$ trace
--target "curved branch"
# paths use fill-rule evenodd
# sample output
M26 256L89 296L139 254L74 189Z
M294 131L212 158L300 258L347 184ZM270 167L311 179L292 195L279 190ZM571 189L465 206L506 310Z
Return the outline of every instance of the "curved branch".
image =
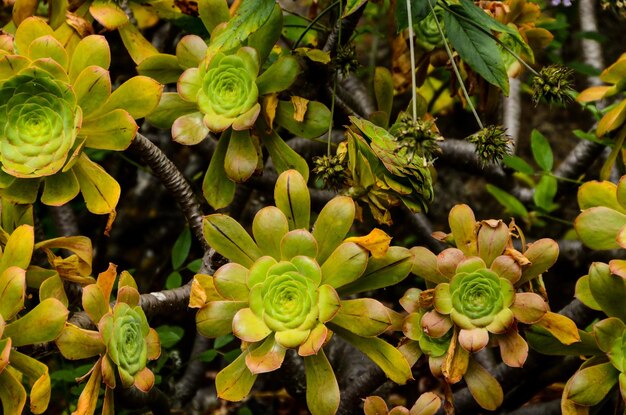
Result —
M186 179L178 169L156 145L147 138L138 132L129 149L144 160L176 200L184 214L195 237L201 244L204 250L208 251L210 248L203 235L202 228L202 220L203 214L199 203L192 189Z

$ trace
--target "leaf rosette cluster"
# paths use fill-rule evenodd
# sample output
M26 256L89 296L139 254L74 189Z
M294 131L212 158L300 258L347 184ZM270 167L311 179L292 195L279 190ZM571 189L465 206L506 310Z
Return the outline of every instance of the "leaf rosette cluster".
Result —
M3 243L4 247L0 256L0 399L4 414L21 414L25 406L27 394L22 382L30 385L30 411L36 414L45 413L51 397L51 381L47 366L35 359L18 351L16 348L54 340L60 334L69 314L66 305L43 290L39 292L39 303L26 313L19 314L25 306L27 281L26 270L30 263L34 247L34 231L30 225L22 225L9 235Z
M108 44L102 36L87 36L68 49L63 46L61 34L54 31L42 19L31 17L21 22L14 36L0 35L0 55L2 59L0 75L0 195L16 203L30 204L36 201L40 183L45 183L41 199L44 204L55 206L65 204L82 192L89 211L99 214L113 213L120 196L119 184L98 165L89 159L84 150L90 148L94 149L120 151L129 146L138 129L135 119L146 116L159 102L162 86L147 77L133 77L112 93L108 69L111 57Z
M98 327L98 331L82 329L70 323L66 324L56 342L61 353L65 358L73 360L99 356L93 368L88 374L89 378L85 387L79 398L78 405L83 413L92 414L95 410L101 381L106 385L102 413L113 413L113 389L116 388L118 376L123 388L135 387L144 392L148 392L154 384L155 378L153 372L146 366L148 361L157 359L160 354L160 342L157 332L149 326L145 314L140 305L140 295L133 277L126 271L122 272L118 282L116 303L110 308L109 300L117 274L115 265L110 264L108 270L99 274L96 283L84 287L82 301L83 308L93 323Z
M204 234L210 245L232 262L218 269L214 276L196 275L192 287L190 306L199 308L196 319L198 331L203 335L212 338L231 333L241 339L243 354L218 374L216 384L219 396L228 400L241 400L248 394L258 374L275 370L282 365L287 349L295 349L304 359L307 383L307 400L310 410L315 414L334 413L339 402L339 390L331 368L322 348L335 333L354 345L377 363L393 381L403 384L411 377L408 364L397 349L377 337L398 322L396 314L376 300L365 298L342 300L339 295L348 295L384 287L404 279L410 271L412 261L409 249L389 246L390 238L377 228L367 236L346 238L355 217L355 204L349 197L339 196L330 201L320 212L312 231L308 232L310 220L310 197L304 178L293 169L279 176L275 190L275 205L263 208L256 214L252 226L253 239L234 219L218 213L204 218Z

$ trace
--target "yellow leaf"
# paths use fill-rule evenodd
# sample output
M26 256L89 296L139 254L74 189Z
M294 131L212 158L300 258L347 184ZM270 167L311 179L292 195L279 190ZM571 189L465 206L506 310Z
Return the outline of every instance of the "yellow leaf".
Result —
M278 101L278 96L275 92L274 94L270 94L263 97L263 113L268 126L270 131L273 129L273 122L275 118L276 114L276 110L278 105L279 99Z
M102 292L107 303L110 301L110 295L117 275L116 271L117 267L114 263L109 263L108 269L98 275L97 284L100 288Z
M291 101L294 107L294 113L293 117L295 121L300 122L304 122L304 117L307 111L308 104L308 100L304 98L296 96L292 96Z
M351 237L346 239L345 242L354 242L370 252L373 258L381 258L385 256L389 247L392 238L383 231L375 227L368 235L360 237Z
M595 101L603 98L606 94L612 87L606 86L594 86L584 90L577 96L576 101L581 102L586 102Z
M548 331L563 344L568 345L581 341L576 324L570 319L562 315L552 312L547 312L541 320L534 324L544 328Z

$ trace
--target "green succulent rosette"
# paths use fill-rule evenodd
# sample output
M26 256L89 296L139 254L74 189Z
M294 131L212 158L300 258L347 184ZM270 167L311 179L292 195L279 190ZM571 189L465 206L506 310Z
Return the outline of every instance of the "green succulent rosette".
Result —
M117 385L116 371L123 388L135 387L141 391L148 392L154 384L155 378L154 373L146 366L148 361L157 359L160 354L160 343L158 333L149 326L145 314L140 305L140 295L133 277L126 271L122 272L119 277L116 302L112 308L109 304L110 296L117 276L116 265L110 264L108 270L99 274L96 282L83 288L82 305L90 320L98 327L98 331L82 329L68 322L55 342L64 358L73 360L99 357L93 368L88 374L88 381L79 398L78 405L86 415L95 413L101 381L106 385L102 410L103 414L114 413L113 390Z
M38 305L24 313L26 294L26 271L30 262L34 247L34 231L30 225L22 225L15 229L8 237L3 233L3 249L0 258L0 399L4 414L19 414L23 412L28 397L23 382L29 385L30 391L30 412L37 414L45 413L51 397L51 381L47 366L37 360L18 351L18 347L52 341L59 335L67 319L68 310L62 302L45 291L40 291Z
M204 60L198 68L187 69L182 75L178 82L178 90L180 97L188 101L197 103L204 125L207 129L201 139L205 138L209 131L220 132L232 126L236 130L243 130L251 128L260 112L260 105L258 101L259 92L256 81L259 70L259 58L255 49L248 47L241 47L236 54L227 56L222 53L217 53L213 56ZM172 132L174 139L179 139L187 121L191 115L173 122ZM194 117L198 116L196 112Z
M379 229L363 237L345 238L355 218L355 204L349 197L337 196L322 209L310 233L310 197L304 178L294 169L280 175L275 190L275 205L263 208L256 215L252 224L252 237L233 218L219 214L204 217L204 234L210 245L232 262L218 269L214 276L196 275L192 286L190 306L199 308L196 319L197 327L202 335L212 338L231 333L243 341L241 356L219 373L216 379L217 395L228 400L241 400L248 394L258 374L276 370L282 365L287 349L296 349L304 359L307 383L307 402L313 414L330 414L336 411L339 400L339 390L331 368L322 348L335 333L354 345L379 365L393 381L403 384L411 377L408 363L397 349L377 337L392 326L399 325L398 315L376 300L365 298L342 300L340 296L386 287L404 279L410 271L412 259L407 248L389 247L390 238Z
M42 203L54 206L65 204L82 192L88 211L98 214L113 214L120 195L119 184L87 155L86 149L121 151L129 146L138 129L135 119L143 117L153 110L159 102L162 86L155 81L143 76L131 78L112 93L109 73L110 53L108 44L102 36L87 36L68 49L64 48L62 34L54 31L40 18L30 17L22 21L13 37L6 35L0 36L0 67L0 196L15 203L31 204L36 201L41 183L43 183Z

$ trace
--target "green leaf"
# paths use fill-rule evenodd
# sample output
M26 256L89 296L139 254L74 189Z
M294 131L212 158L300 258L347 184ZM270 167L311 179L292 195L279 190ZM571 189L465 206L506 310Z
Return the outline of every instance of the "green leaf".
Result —
M99 332L91 330L82 329L74 325L67 323L63 329L55 342L61 353L66 359L75 360L88 358L106 353L106 347Z
M9 414L21 414L25 405L26 399L26 392L21 383L17 380L12 371L5 369L0 374L0 398L2 405L3 412Z
M107 214L113 212L119 200L121 190L119 185L116 180L112 177L100 166L93 162L83 152L80 156L73 168L80 185L80 190L86 202L87 209L94 214Z
M215 349L219 349L227 345L232 342L235 338L234 335L230 334L226 334L215 338L214 343L214 347Z
M322 349L315 355L307 356L304 357L304 362L306 378L306 397L308 409L311 411L312 415L324 415L336 413L339 406L340 398L340 393L337 381L331 366Z
M289 224L287 218L281 210L273 206L268 206L258 211L253 220L252 229L254 238L264 254L272 256L275 260L281 260L281 241L284 235L289 232Z
M248 37L252 33L258 30L269 18L274 8L275 0L249 0L242 3L225 27L217 33L213 32L207 53L211 55L218 52L227 53L239 47Z
M167 349L171 348L177 344L182 338L184 334L184 328L177 326L163 325L156 328L157 334L158 332L160 342L162 347Z
M202 362L207 362L207 363L212 361L218 356L218 352L214 349L210 349L203 352L196 356L196 359Z
M334 198L323 207L314 225L312 233L318 244L318 252L317 259L318 263L323 264L334 250L336 249L346 236L350 229L354 220L356 210L354 201L350 197L344 196L339 196Z
M139 127L133 118L127 111L120 109L116 109L101 115L85 119L80 129L79 136L86 138L85 142L85 146L89 148L118 151L122 151L128 148L134 138Z
M498 408L501 404L503 400L503 391L497 380L485 369L478 363L474 359L470 359L467 372L465 373L464 378L470 392L474 398L482 408L492 411Z
M396 3L396 28L398 32L408 28L408 13L407 2L411 1L411 15L413 26L430 14L430 8L428 4L428 0L413 1L409 0L398 0Z
M88 119L92 113L97 112L108 99L111 93L111 81L109 71L98 66L89 66L82 71L78 75L72 86L76 95L78 104L83 112L83 117Z
M35 344L54 340L61 332L67 319L68 311L62 303L54 298L48 298L39 304L25 315L11 323L7 324L4 330L4 337L11 337L12 341L13 347Z
M246 350L229 365L217 374L215 382L218 397L230 401L239 401L246 397L250 391L256 379L257 375L251 373L247 367L245 361L248 351Z
M72 170L65 172L59 172L53 175L45 177L44 182L44 189L41 198L41 202L49 206L60 206L65 204L74 199L80 191L80 186L75 174Z
M228 216L221 214L213 214L203 218L203 227L204 235L208 243L219 253L230 260L249 268L262 254L259 248L250 236L240 224L234 219Z
M282 55L266 70L257 78L256 82L258 89L259 95L262 95L279 92L283 91L290 87L296 79L300 71L300 69L297 61L293 56L287 55Z
M622 301L626 294L626 280L619 276L612 274L608 265L600 262L594 262L589 269L589 285L591 293L597 303L608 316L613 317L617 317L623 321L626 321L626 309L623 305Z
M405 279L409 274L413 265L413 257L410 251L405 247L392 246L388 250L386 255L382 258L370 258L366 269L362 276L352 283L340 288L338 291L341 295L349 295L365 291L374 290L396 284Z
M145 76L135 76L122 84L113 92L105 104L95 113L103 114L118 108L126 111L135 119L144 117L153 111L157 106L161 97L163 86L153 79Z
M108 70L111 60L111 55L108 43L104 36L96 35L92 35L84 38L77 44L72 54L69 70L70 81L75 81L81 72L88 67L94 65L103 69Z
M574 226L582 242L588 247L597 250L605 250L618 248L620 246L616 239L620 231L626 224L626 215L615 210L602 206L585 209L575 220Z
M373 337L382 333L390 327L391 323L391 319L386 307L376 300L369 298L362 298L358 299L341 301L341 306L338 312L332 319L332 323L363 337Z
M196 316L196 324L198 332L204 336L209 338L213 338L232 333L232 323L234 315L241 309L248 306L248 302L222 301L211 301L199 310Z
M505 165L521 173L525 174L530 175L534 174L534 169L526 161L521 158L517 156L511 155L505 155L502 160Z
M286 129L294 135L305 138L316 138L327 132L331 117L330 110L323 104L316 101L308 101L307 109L302 122L294 120L295 108L291 101L279 101L276 113L276 123Z
M128 23L118 28L118 32L126 49L135 63L138 64L148 57L159 53L159 51L144 37L136 26L131 23Z
M552 170L553 164L553 155L551 147L549 142L538 130L534 129L531 134L531 149L535 160L539 167L548 172Z
M183 100L178 93L172 92L167 92L162 94L159 104L146 118L148 122L156 127L165 129L170 128L176 119L184 115L191 113L196 112L198 108L196 103Z
M483 28L506 33L513 35L519 35L518 31L498 21L493 18L481 8L477 6L470 0L461 0L460 3L464 12L463 17L469 18L479 26Z
M607 362L583 368L575 373L571 379L567 398L580 405L591 406L599 404L618 381L619 371L613 367L610 362Z
M558 340L548 331L540 326L532 325L525 333L525 337L530 346L541 353L546 355L573 356L583 356L598 355L602 353L596 343L594 336L590 333L578 330L581 341L569 345L565 345Z
M177 270L181 267L187 258L189 254L192 242L191 237L191 233L189 227L185 227L181 233L176 240L172 248L171 256L173 269Z
M342 243L342 244L334 250L328 258L323 264L321 268L322 272L322 284L328 284L335 288L339 288L356 280L362 275L366 268L368 261L368 252L355 243L352 242Z
M486 189L508 212L516 216L524 218L528 217L528 211L520 201L512 195L505 191L497 187L490 184L486 184Z
M166 279L165 286L166 289L171 289L180 287L182 284L182 276L179 272L175 271L171 273L170 273Z
M365 338L354 334L338 326L328 323L329 327L344 339L362 352L378 365L393 382L402 385L412 378L410 366L400 351L381 339L376 337L372 338Z
M202 188L203 194L209 205L215 209L220 209L229 205L232 201L234 197L236 188L236 184L227 177L224 167L225 157L230 141L230 129L220 137L215 151L212 157L207 171L202 184Z
M303 229L308 230L310 225L310 194L306 183L306 179L296 170L288 170L280 175L276 183L274 193L275 205L284 213L288 220L290 230L299 229Z
M211 33L216 26L220 24L228 21L230 17L228 5L226 0L200 0L198 3L198 12L199 16L207 30Z
M443 17L448 39L454 48L468 65L488 82L500 88L506 96L508 94L508 76L505 69L500 52L495 41L490 36L474 26L474 25L452 13L445 13ZM449 6L451 10L460 15L465 16L472 20L466 13L462 6L453 4Z
M553 211L557 206L554 202L555 197L557 192L557 180L553 176L545 175L541 177L541 178L535 189L533 196L533 200L536 206L547 212Z
M187 264L186 268L190 271L194 273L198 273L199 272L201 267L202 267L203 262L202 258L197 258L199 259L194 260Z
M273 10L268 19L258 30L249 35L247 45L257 50L259 56L259 60L262 65L265 62L269 55L281 36L283 24L283 13L282 9L278 3L276 3Z
M394 92L392 74L387 68L381 67L376 67L374 77L374 91L378 110L384 114L383 127L387 127L388 126L392 110Z
M229 145L224 160L224 169L226 174L229 179L237 183L241 183L247 181L255 171L257 167L259 155L257 151L257 147L254 142L249 129L240 131L234 130L231 133Z
M261 139L262 143L267 150L278 173L281 173L291 169L295 169L308 181L309 169L306 160L285 143L279 135L274 131L269 132L261 131ZM263 117L259 117L257 121L260 125L260 129L264 130L264 122L259 120Z
M183 70L179 64L176 56L169 54L160 53L148 57L142 61L137 67L137 72L142 75L152 78L163 84L173 83L177 82Z

